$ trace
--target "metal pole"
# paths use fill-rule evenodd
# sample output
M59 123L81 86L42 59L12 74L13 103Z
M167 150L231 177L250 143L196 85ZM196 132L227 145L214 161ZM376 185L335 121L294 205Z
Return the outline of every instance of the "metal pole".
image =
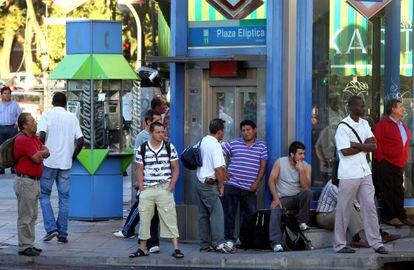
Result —
M126 5L133 15L136 22L137 32L137 54L136 69L140 68L142 65L142 32L141 23L138 15L135 9L130 2L126 2L122 4L124 4Z

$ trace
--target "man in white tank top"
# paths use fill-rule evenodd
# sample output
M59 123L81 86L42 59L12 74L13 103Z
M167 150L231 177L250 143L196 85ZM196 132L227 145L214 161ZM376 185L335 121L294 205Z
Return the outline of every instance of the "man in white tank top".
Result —
M279 158L274 164L268 182L270 190L273 200L271 204L271 214L269 228L269 238L272 243L273 252L283 252L281 227L280 228L283 209L290 210L298 210L297 219L299 226L302 231L308 229L309 211L312 198L312 192L310 188L311 184L311 166L304 161L305 155L305 145L295 140L289 147L289 156Z

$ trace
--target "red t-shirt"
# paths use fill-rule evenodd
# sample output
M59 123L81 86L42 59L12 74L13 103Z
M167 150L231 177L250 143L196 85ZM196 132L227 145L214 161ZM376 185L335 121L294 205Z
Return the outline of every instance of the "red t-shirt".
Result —
M43 168L43 163L38 164L32 161L31 157L42 148L43 144L37 136L28 136L24 134L16 137L14 144L14 156L17 161L15 167L16 173L21 174L30 175L28 176L36 177L40 178L42 176Z

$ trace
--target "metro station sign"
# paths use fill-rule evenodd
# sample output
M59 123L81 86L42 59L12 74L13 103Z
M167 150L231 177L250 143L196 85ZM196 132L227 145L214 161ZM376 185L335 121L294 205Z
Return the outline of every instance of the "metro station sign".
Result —
M381 10L388 4L393 0L348 0L347 2L366 18L369 19L379 12Z
M263 0L205 0L218 11L226 18L232 20L237 20L245 18L258 8L264 3Z

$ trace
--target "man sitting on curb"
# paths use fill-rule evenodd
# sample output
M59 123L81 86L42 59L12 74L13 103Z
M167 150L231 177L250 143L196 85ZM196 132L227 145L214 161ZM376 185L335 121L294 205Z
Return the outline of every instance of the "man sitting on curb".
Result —
M174 196L173 192L179 175L178 155L174 146L164 141L164 128L162 124L158 122L154 122L150 126L151 141L145 143L140 146L136 154L137 168L137 183L141 192L139 199L139 212L141 224L139 230L139 236L140 242L138 250L130 255L130 257L148 256L147 241L150 237L150 227L154 212L154 208L156 205L161 223L160 237L167 238L171 238L174 249L172 256L176 258L184 258L183 254L178 248L178 240L179 234L178 230Z
M271 212L269 228L269 238L272 243L273 252L279 252L283 251L282 242L281 221L283 209L290 210L298 210L297 221L298 219L299 228L303 231L308 229L309 211L312 198L312 191L310 190L311 182L311 166L304 161L305 155L305 146L302 142L294 141L289 147L289 156L279 158L274 164L270 175L268 184L273 198L271 205Z

